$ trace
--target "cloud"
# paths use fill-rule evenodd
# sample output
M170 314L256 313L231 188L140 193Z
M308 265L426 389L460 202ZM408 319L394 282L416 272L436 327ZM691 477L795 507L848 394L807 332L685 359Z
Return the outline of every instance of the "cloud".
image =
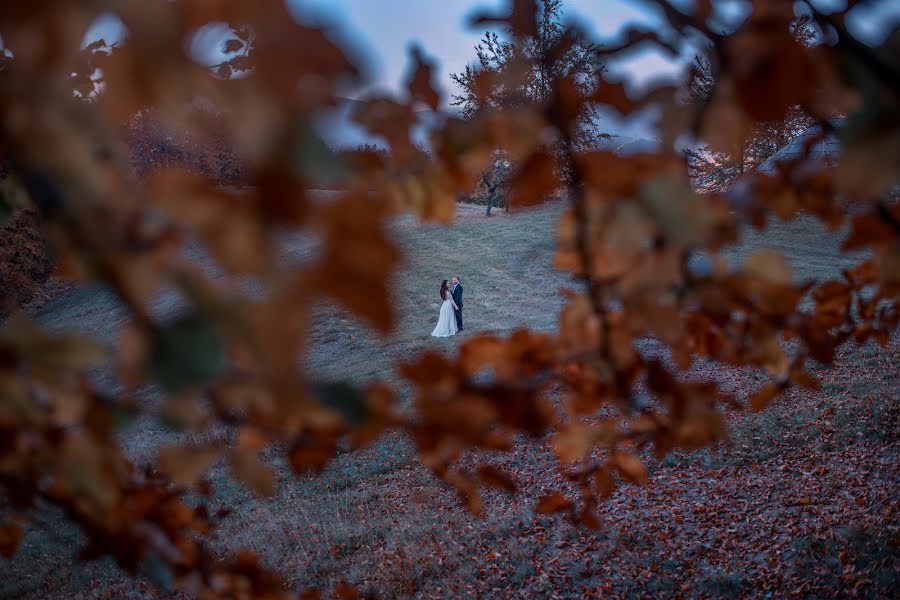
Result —
M112 44L123 41L127 36L128 30L122 21L114 13L106 12L97 17L87 30L82 41L82 49L95 41L102 39L108 44Z

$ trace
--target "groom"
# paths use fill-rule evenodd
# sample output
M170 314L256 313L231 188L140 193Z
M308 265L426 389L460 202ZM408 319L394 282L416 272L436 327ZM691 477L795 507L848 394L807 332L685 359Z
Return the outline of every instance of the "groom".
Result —
M457 325L459 331L463 331L463 323L462 316L463 302L462 298L463 292L463 288L457 275L452 278L452 295L454 302L458 308L454 311Z

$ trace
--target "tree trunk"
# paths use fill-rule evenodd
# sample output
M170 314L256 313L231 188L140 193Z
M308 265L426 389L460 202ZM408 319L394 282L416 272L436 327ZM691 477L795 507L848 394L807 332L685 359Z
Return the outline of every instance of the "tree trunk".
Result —
M494 194L492 191L489 196L487 201L486 216L490 217L491 215L491 211L494 198Z
M491 210L495 193L497 186L490 183L486 175L486 173L482 172L482 178L485 185L488 189L489 194L488 196L486 212L486 216L491 216Z

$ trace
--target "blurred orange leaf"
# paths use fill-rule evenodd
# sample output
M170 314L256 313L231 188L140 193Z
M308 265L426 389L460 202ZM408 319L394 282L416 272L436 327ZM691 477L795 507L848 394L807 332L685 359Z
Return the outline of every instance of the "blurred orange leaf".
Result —
M626 479L634 483L641 484L645 483L648 478L648 472L646 466L637 457L630 453L618 452L611 457L609 463Z
M543 496L539 501L536 508L537 512L543 514L560 512L568 509L572 507L572 502L562 494L558 492L555 492L551 494Z
M12 559L21 541L23 533L21 526L17 524L8 523L0 523L0 555L7 559Z
M182 487L190 487L208 470L220 455L220 451L216 448L210 447L189 447L172 445L160 448L158 458L161 469L178 485Z
M256 451L234 448L229 454L231 469L234 477L259 494L265 496L271 496L275 491L277 484L275 471L271 466L261 461L258 457Z
M756 411L760 411L766 408L776 396L780 390L780 386L774 382L768 382L761 388L750 396L749 402L752 409Z
M433 76L434 66L428 61L427 61L422 50L419 46L413 46L410 50L410 55L413 62L413 68L407 82L407 87L412 98L423 101L433 110L438 110L441 99L439 92L433 87Z

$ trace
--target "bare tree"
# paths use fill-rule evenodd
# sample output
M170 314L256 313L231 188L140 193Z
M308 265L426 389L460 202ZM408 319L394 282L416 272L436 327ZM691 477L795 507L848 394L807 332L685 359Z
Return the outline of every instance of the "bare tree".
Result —
M491 216L491 212L494 202L502 199L504 210L508 210L509 187L512 179L512 166L508 157L501 151L495 151L492 156L490 166L480 174L486 198L486 216ZM476 191L483 187L478 185Z

